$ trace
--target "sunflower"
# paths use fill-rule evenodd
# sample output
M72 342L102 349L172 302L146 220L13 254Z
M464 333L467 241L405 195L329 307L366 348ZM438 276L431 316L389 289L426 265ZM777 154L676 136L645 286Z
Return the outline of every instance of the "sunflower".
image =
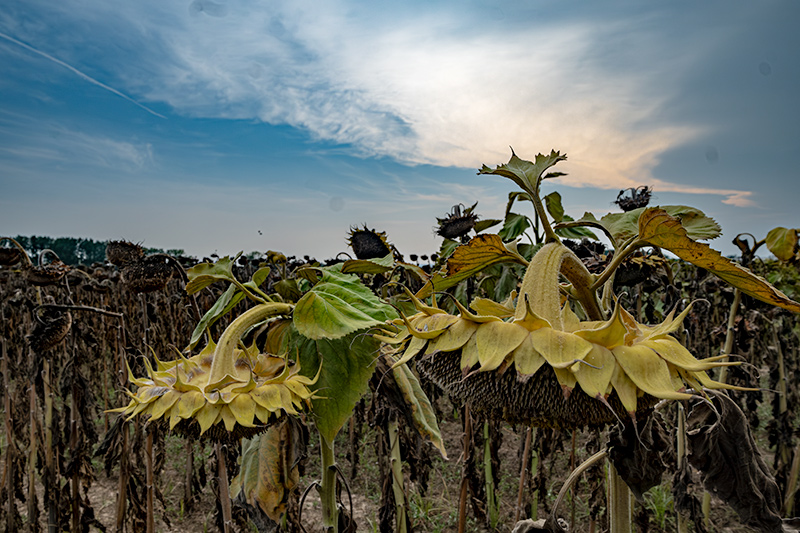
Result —
M291 314L292 306L287 304L261 304L249 310L233 321L220 338L219 344L210 343L199 353L187 359L183 357L167 363L157 360L155 370L145 358L147 377L136 379L129 370L129 380L139 388L135 393L126 391L131 400L127 406L112 410L129 416L148 415L150 421L167 420L170 428L191 437L205 436L214 440L233 441L258 434L286 414L296 415L315 394L308 388L317 381L300 374L300 367L283 357L261 353L254 344L242 350L237 347L242 336L252 326L275 316Z
M414 298L417 314L397 320L394 334L382 339L401 346L399 365L419 356L421 370L430 372L435 380L465 397L482 397L484 406L505 413L507 419L561 427L604 424L625 413L635 420L637 411L649 408L659 399L683 400L692 396L687 387L699 392L704 388L735 388L711 379L705 371L737 363L720 361L725 355L698 360L671 335L680 328L689 308L676 317L671 312L662 324L651 326L640 324L617 302L609 320L581 321L567 302L563 304L558 279L559 273L566 270L577 276L591 276L576 256L560 242L553 242L544 246L530 262L515 307L511 301L501 304L480 298L472 303L475 314L455 301L460 314L452 316L434 304L429 306ZM523 398L512 389L515 382L529 394L541 397ZM490 374L499 382L492 384L480 374ZM516 396L524 405L509 402ZM597 406L608 408L604 417ZM471 379L474 390L466 389ZM455 361L459 372L454 376Z

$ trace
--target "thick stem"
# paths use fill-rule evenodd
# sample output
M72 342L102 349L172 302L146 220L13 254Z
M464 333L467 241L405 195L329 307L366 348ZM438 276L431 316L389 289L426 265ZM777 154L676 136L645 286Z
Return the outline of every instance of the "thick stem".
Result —
M70 452L71 458L74 462L79 451L78 417L77 392L77 362L73 362L73 370L70 405ZM80 531L80 484L79 473L80 469L75 468L72 474L71 484L72 512L72 531Z
M742 297L742 293L740 289L736 288L734 290L734 299L730 307L727 324L725 343L722 352L724 354L730 354L733 349L735 338L735 324L736 318ZM725 384L727 376L727 367L720 368L719 381Z
M37 515L36 500L36 492L35 487L36 483L35 474L35 469L38 446L38 441L36 431L37 424L36 413L37 408L36 395L35 377L32 376L29 392L29 420L30 426L28 468L28 518L30 531L38 531L38 524L34 524L34 519Z
M520 471L520 478L518 488L518 492L517 503L515 511L514 523L520 522L524 489L527 482L528 468L529 468L530 450L532 441L533 431L532 427L528 427L526 433L522 456Z
M48 496L48 533L56 533L58 529L58 519L59 515L57 489L57 479L55 469L55 461L53 445L53 399L52 374L49 358L43 358L43 390L45 404L44 409L44 441L45 469L44 489Z
M116 533L121 533L124 527L127 503L127 489L130 467L130 460L128 456L129 448L129 430L127 425L124 421L121 430L121 447L117 498L115 528ZM115 341L115 347L117 355L117 367L118 385L120 391L127 385L127 366L123 347L126 343L124 319L123 317Z
M612 463L608 462L608 488L609 492L608 501L608 508L610 533L631 533L631 518L632 520L630 490L617 472Z
M465 459L462 469L459 502L458 527L458 533L465 533L466 529L466 511L469 488L469 480L467 474L467 463L466 459L470 454L470 448L472 444L472 429L471 414L469 404L466 404L463 409L464 417L463 452L463 456Z
M216 443L216 452L218 464L218 473L219 493L220 503L222 511L223 525L223 533L231 533L233 528L232 513L232 507L229 489L229 483L225 456L225 452L221 443Z
M154 428L150 427L147 432L146 441L146 447L145 451L146 455L145 461L146 463L146 529L147 533L155 533L154 497L154 479L153 456L153 442L154 438L153 434Z
M678 404L677 409L677 440L676 444L677 466L679 472L684 468L687 456L686 435L686 414L682 404ZM688 522L685 516L676 510L677 533L688 533Z
M571 282L573 295L578 299L591 320L602 320L604 317L592 285L594 280L592 276L577 256L565 246L558 242L545 244L533 257L524 277L520 290L520 301L527 300L533 312L550 322L553 328L562 329L559 285L558 280L561 273ZM515 318L522 319L526 316L527 306L518 304L516 310Z
M396 524L395 533L406 533L408 529L403 475L399 433L399 428L396 419L392 418L387 424L388 435L391 448L390 455L390 461L392 477L392 488L395 504Z
M499 518L499 504L495 492L494 478L492 465L491 446L492 444L489 425L489 421L487 419L484 423L483 433L484 441L484 472L487 508L487 513L489 520L489 525L492 529L496 528Z
M800 476L800 445L796 445L793 451L793 459L789 476L787 483L786 494L783 507L783 516L793 516L795 497L798 485L798 479Z
M322 482L319 489L322 511L322 524L324 533L338 533L338 508L336 502L336 487L337 471L336 467L333 442L328 442L326 438L320 434L321 463L322 467Z
M185 447L187 464L186 465L186 470L184 480L184 496L183 507L184 513L188 513L191 510L193 498L192 490L192 486L194 463L194 444L191 440L187 440Z
M289 315L294 307L290 304L274 303L268 303L255 306L241 314L227 327L221 336L216 348L205 391L209 392L230 382L239 382L235 368L235 350L242 337L249 328L269 318L281 315Z
M4 337L0 342L2 349L2 365L3 383L5 395L4 400L4 406L6 430L6 436L8 443L6 450L5 484L8 497L6 503L6 531L15 531L16 507L14 493L14 480L15 476L14 467L15 446L13 436L13 413L11 399L11 394L9 373L7 357L7 347Z

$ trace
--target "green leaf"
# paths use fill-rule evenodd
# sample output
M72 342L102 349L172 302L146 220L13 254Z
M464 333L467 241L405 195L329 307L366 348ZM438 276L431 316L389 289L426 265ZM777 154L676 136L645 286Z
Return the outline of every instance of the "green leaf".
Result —
M282 516L285 512L291 491L299 484L299 461L302 453L299 445L301 438L298 430L290 419L285 420L268 428L265 433L250 439L243 439L240 461L241 467L238 475L231 481L231 495L234 499L243 493L245 501L251 505L259 507L273 522L280 522Z
M798 247L798 229L789 229L782 227L778 227L769 231L766 237L766 245L769 250L778 260L786 262L795 257Z
M671 216L679 218L690 239L697 240L708 240L713 239L721 235L721 227L712 218L708 217L701 211L695 208L684 206L661 206L657 208L664 211ZM640 208L624 213L612 213L606 215L598 222L610 232L618 243L624 242L637 234L639 230L639 218L648 208Z
M283 279L273 285L274 290L279 294L284 301L289 302L295 302L302 297L302 293L298 287L297 279Z
M202 336L204 332L220 318L225 315L244 298L244 294L234 285L230 285L223 294L219 297L215 303L204 315L198 323L193 332L190 339L189 348L194 348Z
M476 222L474 228L476 234L481 232L494 226L499 224L504 221L498 219L484 219Z
M341 270L344 273L355 273L378 274L388 272L394 268L394 258L392 253L388 253L385 257L365 260L353 259L345 261Z
M579 226L574 226L572 227L561 227L555 228L556 234L562 237L570 239L578 239L587 238L595 240L598 240L596 234L587 228ZM562 221L568 223L574 220L568 215L564 215Z
M445 238L440 248L439 252L439 256L443 259L449 257L458 246L460 246L460 243L454 240L448 239Z
M533 195L537 194L543 173L548 169L560 161L566 160L566 155L562 155L554 150L548 155L538 154L533 162L521 159L516 156L512 149L512 156L507 164L499 165L493 170L484 164L477 174L490 174L499 175L512 180L524 190ZM546 177L556 177L564 174L560 173L552 173Z
M680 258L713 273L734 287L739 288L742 292L767 303L795 312L800 312L800 304L792 300L764 279L726 258L706 244L696 242L690 238L680 219L672 216L661 208L647 208L639 219L639 243L653 245L669 250Z
M554 223L560 223L564 218L565 212L562 203L562 199L560 193L556 192L552 192L543 198L547 210L553 219Z
M521 235L532 226L531 225L530 221L526 216L515 213L508 213L503 227L498 234L504 242L512 241Z
M215 263L201 263L194 266L187 271L189 281L185 287L187 294L194 294L207 287L213 283L220 280L234 281L235 279L232 272L232 268L235 262L242 253L238 253L232 260L228 255L220 259Z
M379 325L398 316L392 307L384 303L368 288L364 286L356 276L337 272L341 265L321 269L323 279L301 298L296 304L293 316L294 325L302 335L312 339L336 339L357 331Z
M418 379L406 364L393 368L393 375L411 414L414 426L421 435L428 438L433 445L439 450L443 458L447 460L447 455L438 425L434 410Z
M375 359L381 344L369 335L353 334L337 339L321 339L315 340L296 334L292 336L290 353L298 353L301 371L304 376L313 377L322 364L322 366L316 385L316 397L312 399L312 411L318 431L328 442L333 442L336 435L351 415L356 405L367 390L369 381L375 369Z
M248 282L244 283L245 286L251 289L258 288L265 282L269 275L271 271L271 267L261 267L256 271Z
M446 277L437 272L424 287L417 293L417 297L422 298L426 297L434 291L441 291L453 286L494 264L508 262L515 262L527 266L527 261L518 253L509 249L498 235L490 234L481 234L471 239L468 243L457 248L447 261L446 272Z

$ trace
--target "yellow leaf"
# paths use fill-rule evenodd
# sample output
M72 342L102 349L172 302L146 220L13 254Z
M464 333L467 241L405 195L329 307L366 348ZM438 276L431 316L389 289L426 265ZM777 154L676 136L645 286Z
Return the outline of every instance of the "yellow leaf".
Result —
M501 238L494 234L481 234L473 238L467 244L457 247L447 262L446 277L439 275L434 275L416 295L419 298L428 297L434 290L439 291L456 285L461 281L468 278L494 264L506 262L514 262L527 266L527 261L519 254L506 248Z
M788 261L794 257L797 252L798 244L798 229L789 229L781 227L777 227L768 232L766 239L767 248L775 255L778 260L783 261Z
M639 218L639 238L641 242L667 249L682 259L711 272L746 294L765 302L795 312L800 312L800 303L793 301L764 279L724 257L704 243L700 243L689 238L679 219L671 216L660 208L647 208Z

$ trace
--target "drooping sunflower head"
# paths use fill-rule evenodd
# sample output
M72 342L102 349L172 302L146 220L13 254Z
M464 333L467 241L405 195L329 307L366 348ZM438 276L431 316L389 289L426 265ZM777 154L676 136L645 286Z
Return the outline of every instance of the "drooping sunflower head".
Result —
M459 204L454 206L449 214L444 218L437 218L438 225L436 229L436 234L445 238L453 240L459 240L473 230L479 217L474 211L477 202L468 208L464 208L463 204Z
M385 257L392 252L392 248L387 239L385 232L379 232L373 229L368 229L365 223L362 228L354 227L350 227L348 242L352 249L358 259L373 259Z
M114 410L130 416L149 415L149 420L168 424L168 428L190 438L206 438L216 441L232 442L258 434L287 414L297 414L313 395L309 387L314 381L299 374L299 365L293 364L284 358L261 353L254 347L244 350L235 349L234 378L227 383L209 387L216 347L213 343L201 352L188 359L183 357L170 362L158 361L155 369L146 363L147 377L137 379L130 373L129 380L138 387L135 393L127 392L131 399L127 406Z
M580 321L568 302L562 305L558 284L558 274L566 257L576 266L581 263L562 243L551 243L543 247L532 259L518 298L501 304L478 298L471 305L475 313L456 303L459 315L451 315L433 305L428 306L414 299L418 313L394 322L397 327L394 337L385 339L400 345L402 352L398 365L417 357L418 367L451 393L471 401L473 406L514 422L565 428L602 425L649 409L660 399L689 399L687 388L696 389L729 387L711 379L705 371L734 363L720 362L722 356L698 360L670 334L679 330L689 308L675 318L673 311L662 324L651 326L639 324L618 302L609 320Z
M140 414L149 415L149 420L167 422L169 427L190 437L202 437L220 441L233 442L259 433L287 414L297 414L314 395L310 388L317 380L300 374L300 367L284 357L261 353L254 344L243 350L238 347L242 337L251 327L278 316L289 316L294 308L289 304L271 303L256 306L243 313L228 326L221 336L218 344L210 343L204 350L188 359L182 356L171 362L162 362L157 359L155 369L145 360L147 377L135 378L129 370L129 379L137 388L136 392L127 392L131 399L127 406L112 410L132 417Z

